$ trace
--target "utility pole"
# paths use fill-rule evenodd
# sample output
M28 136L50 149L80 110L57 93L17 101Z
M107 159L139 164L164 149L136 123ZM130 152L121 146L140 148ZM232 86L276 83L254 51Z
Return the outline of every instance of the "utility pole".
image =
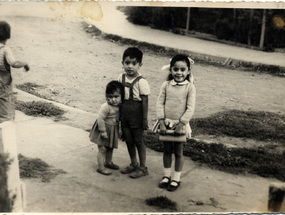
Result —
M266 27L266 9L263 10L262 25L261 34L260 38L260 42L259 47L262 48L263 48L264 44L265 33Z
M188 7L187 10L187 14L186 27L186 34L187 34L189 30L190 20L190 7Z
M248 34L248 46L251 46L251 42L252 30L252 24L254 12L254 9L250 9L250 18L249 22L250 22Z

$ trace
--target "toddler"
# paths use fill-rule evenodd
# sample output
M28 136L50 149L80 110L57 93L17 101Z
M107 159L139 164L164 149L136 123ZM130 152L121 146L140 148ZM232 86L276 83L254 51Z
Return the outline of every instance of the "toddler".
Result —
M96 143L98 146L98 152L97 156L98 166L97 172L98 172L104 175L110 175L111 173L107 168L116 170L120 167L112 162L113 152L113 148L118 148L119 126L119 108L123 95L123 87L121 83L117 81L112 81L107 84L106 90L106 103L102 104L98 114L98 117L93 126L90 133L89 138L90 136L90 141Z

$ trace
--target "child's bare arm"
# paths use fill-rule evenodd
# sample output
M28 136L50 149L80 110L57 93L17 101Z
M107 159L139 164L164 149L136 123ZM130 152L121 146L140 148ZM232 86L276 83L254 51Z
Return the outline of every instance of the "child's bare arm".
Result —
M142 101L142 110L143 114L142 112L143 116L143 130L147 130L148 128L148 96L146 95L141 95Z
M11 63L10 66L14 68L20 68L24 67L25 71L29 71L29 67L28 63L20 61L15 61Z
M164 119L160 119L159 121L160 125L159 127L160 131L160 134L166 134L166 128Z
M175 134L179 135L185 133L183 129L185 125L181 122L179 122L174 132Z

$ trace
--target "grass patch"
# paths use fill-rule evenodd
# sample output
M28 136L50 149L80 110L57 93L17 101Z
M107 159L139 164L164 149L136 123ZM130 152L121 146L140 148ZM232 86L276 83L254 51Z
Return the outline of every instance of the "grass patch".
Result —
M42 95L35 91L40 88L45 88L44 86L29 82L26 83L17 85L16 86L17 88L23 91L31 94L41 98L48 99L47 97Z
M281 154L273 153L269 153L267 149L261 147L252 149L244 148L228 148L222 144L218 144L214 143L211 144L200 141L199 142L193 139L188 140L184 147L184 155L190 157L194 161L205 164L214 169L230 173L237 174L245 174L249 173L258 175L262 177L268 177L275 178L282 181L285 181L285 151ZM145 142L146 146L156 151L163 152L163 147L162 143L158 140L158 135L150 132L146 132L145 138Z
M17 100L16 101L16 109L25 113L26 115L38 117L39 116L43 116L50 117L54 116L60 118L64 114L64 110L61 109L51 103L39 101L25 102Z
M171 200L165 196L157 196L159 197L149 198L145 200L147 205L154 206L156 206L162 209L167 209L173 211L177 211L177 203Z
M40 178L42 182L51 182L49 181L57 176L57 175L66 173L65 171L58 169L56 169L49 165L45 162L38 158L28 158L20 154L18 156L19 161L20 177L23 178Z
M0 213L6 212L10 212L12 211L13 201L14 200L9 197L9 193L7 185L7 173L10 163L9 159L7 154L0 153Z
M199 118L191 120L191 126L196 134L224 135L235 137L246 138L262 141L278 141L285 144L285 115L281 115L273 113L267 112L242 111L238 110L229 110L231 111L220 112L206 118Z

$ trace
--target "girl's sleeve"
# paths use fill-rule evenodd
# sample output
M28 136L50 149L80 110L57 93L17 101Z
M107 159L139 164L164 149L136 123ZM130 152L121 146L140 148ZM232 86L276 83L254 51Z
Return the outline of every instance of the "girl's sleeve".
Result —
M165 108L166 92L166 88L167 82L164 82L161 87L160 90L156 105L157 118L158 120L160 119L164 119L165 117Z
M190 123L189 122L192 117L194 113L195 108L196 96L196 90L195 85L191 83L191 86L190 84L187 100L186 109L185 113L181 116L180 121L184 124Z
M103 103L105 104L101 105L101 107L99 111L97 120L98 122L98 127L100 132L105 132L106 130L105 124L105 120L107 116L109 113L109 105L108 107L107 103Z

